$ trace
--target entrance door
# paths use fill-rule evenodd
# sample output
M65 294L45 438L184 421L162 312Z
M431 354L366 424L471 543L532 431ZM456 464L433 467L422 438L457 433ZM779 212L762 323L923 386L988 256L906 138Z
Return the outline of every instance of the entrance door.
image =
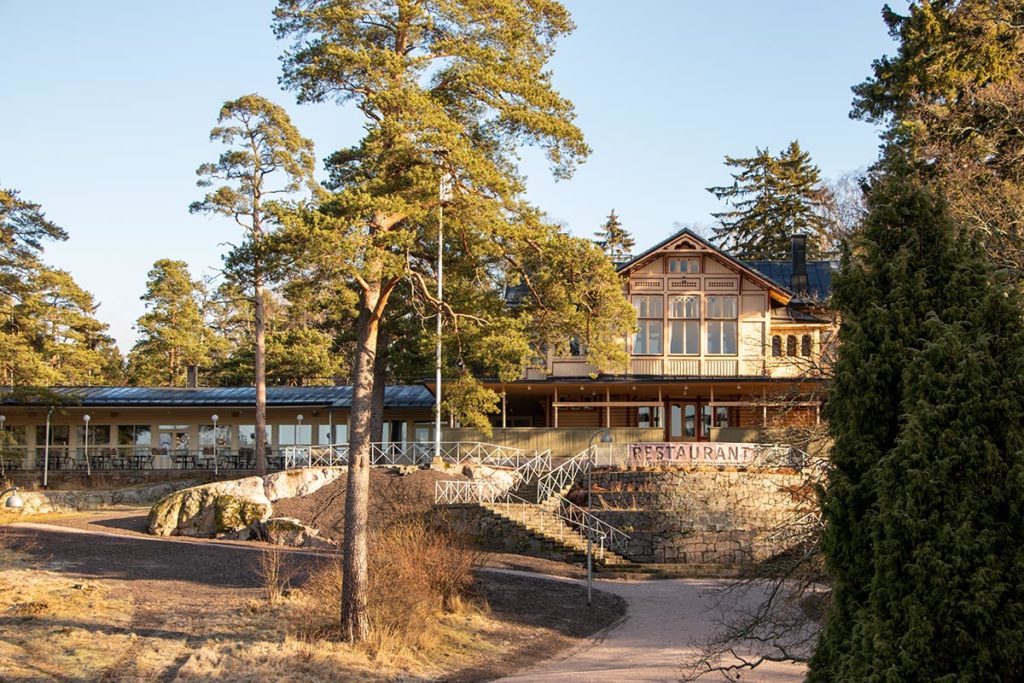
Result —
M698 437L698 415L699 415L697 402L668 402L668 418L666 428L668 441L695 441Z

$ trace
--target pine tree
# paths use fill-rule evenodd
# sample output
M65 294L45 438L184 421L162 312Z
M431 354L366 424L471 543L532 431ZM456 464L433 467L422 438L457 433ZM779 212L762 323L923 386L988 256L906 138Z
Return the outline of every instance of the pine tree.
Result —
M981 260L950 218L944 201L903 161L889 159L868 196L869 213L836 278L833 301L843 320L834 378L825 412L834 442L828 488L821 497L826 526L822 546L834 593L824 632L811 662L809 680L942 680L942 675L972 670L952 664L963 653L956 642L993 654L973 633L980 624L974 610L987 611L1000 585L1007 588L1001 597L1018 596L1020 557L1000 550L991 541L1004 533L1009 546L1020 546L1020 531L994 523L994 510L1015 511L1007 496L1021 500L1017 483L1008 482L1006 494L979 490L982 480L966 470L976 466L987 478L1003 468L997 480L1006 483L1018 467L1020 386L999 378L1000 367L1018 374L1022 358L1020 324L1013 313L1014 302L990 287ZM1009 616L989 618L990 628L975 631L980 638L999 635L1004 643L1017 643L1004 625ZM920 572L951 580L949 593ZM933 638L946 639L947 647L938 652ZM964 569L966 579L952 580L952 574ZM986 570L995 584L984 586Z
M121 355L107 332L107 326L96 318L97 305L91 294L82 289L67 272L51 268L41 260L46 241L62 241L68 239L65 230L46 218L41 206L21 198L18 191L0 188L0 383L10 386L79 385L121 383Z
M141 298L146 304L147 311L137 320L136 327L140 337L128 356L127 370L130 381L135 384L146 385L182 386L185 382L187 365L208 366L209 331L206 326L201 303L204 296L202 283L191 279L186 262L160 258L149 272L145 292Z
M341 615L343 637L353 641L365 640L369 627L367 607L367 533L369 462L375 389L382 374L377 364L381 327L394 301L410 291L423 314L441 316L449 330L470 323L479 308L467 313L432 295L439 230L439 186L443 178L454 181L453 200L444 207L444 251L465 260L465 273L487 304L501 302L489 284L521 268L527 255L562 242L551 237L558 230L523 199L524 183L516 168L518 150L525 145L544 149L555 177L568 177L590 151L574 122L573 104L554 90L547 65L558 39L574 29L568 12L555 0L456 0L440 3L414 3L385 0L369 3L352 0L279 0L275 13L275 34L294 40L283 58L283 85L298 92L300 101L352 103L364 117L365 133L359 143L336 153L329 159L334 194L309 221L328 234L335 267L357 290L350 460L347 489ZM511 328L503 317L477 316L489 335L508 329L521 341L525 327ZM618 328L625 335L630 320L624 316ZM600 274L615 278L609 267Z
M622 226L619 218L613 209L604 223L595 235L597 244L614 263L624 261L630 256L635 245L635 241L629 232Z
M794 141L776 157L766 149L757 149L754 157L740 158L726 156L726 165L739 170L732 174L733 185L706 188L709 192L734 207L729 210L712 214L721 224L712 229L715 240L738 259L784 259L789 257L792 234L808 233L808 257L820 257L827 243L826 227L822 209L826 201L826 190L822 187L819 169L811 162L809 154L801 149L798 141Z
M225 258L227 271L250 292L254 314L254 382L256 391L255 432L255 473L259 476L266 474L266 451L265 434L266 420L267 350L264 303L264 289L274 270L275 256L266 237L274 213L271 198L291 196L303 187L313 187L313 143L300 135L283 108L255 94L251 94L223 104L218 119L218 125L210 133L211 140L220 141L228 147L214 163L205 163L197 169L199 187L210 187L223 182L201 200L190 204L190 212L225 215L242 226L246 239Z

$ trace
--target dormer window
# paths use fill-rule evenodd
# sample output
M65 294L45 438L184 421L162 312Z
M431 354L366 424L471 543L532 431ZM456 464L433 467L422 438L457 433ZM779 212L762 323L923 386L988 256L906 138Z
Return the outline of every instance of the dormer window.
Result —
M667 260L668 273L700 273L700 259L697 257L672 257Z

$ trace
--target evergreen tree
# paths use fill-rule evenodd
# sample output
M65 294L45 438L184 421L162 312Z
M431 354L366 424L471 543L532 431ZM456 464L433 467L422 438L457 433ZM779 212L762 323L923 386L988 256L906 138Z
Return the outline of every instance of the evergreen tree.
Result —
M999 379L1000 367L1015 372L1024 358L1020 325L1013 313L1014 301L990 286L984 266L949 216L945 203L905 162L889 158L868 196L868 215L835 280L833 302L843 320L833 382L825 412L834 441L828 486L821 500L826 523L822 546L834 590L828 620L811 663L809 680L955 680L984 659L996 662L992 642L1019 645L1007 624L1019 619L1020 561L1020 524L996 524L995 512L1016 513L1023 499L1017 482L1008 482L1006 495L981 486L1020 477L1019 380ZM957 670L957 658L975 655L981 658ZM990 606L1007 607L1007 614L992 619ZM1005 600L1018 599L1017 609Z
M209 331L206 327L202 305L204 294L202 283L192 279L185 261L162 259L155 262L148 274L145 293L141 298L146 304L146 312L137 320L136 327L140 338L128 355L127 372L131 382L138 385L181 386L185 385L187 365L208 366Z
M68 233L46 218L40 205L20 198L18 191L0 188L0 383L9 386L85 385L117 383L121 381L121 357L105 325L96 318L97 305L90 294L81 288L67 272L51 268L42 261L43 248L46 241L64 241Z
M1018 0L933 0L911 2L903 15L886 5L882 14L891 34L898 42L897 53L874 60L871 77L854 87L853 117L886 126L886 140L935 169L955 218L981 234L987 253L1019 273L1024 272L1024 251L1019 236L1024 230L1024 138L1019 134L1024 124L1024 8Z
M209 137L228 146L216 163L203 164L197 171L200 187L209 187L216 183L224 183L190 206L190 211L227 216L245 229L245 240L225 259L228 272L250 292L253 309L255 408L255 470L257 475L266 474L266 332L264 304L264 289L274 271L275 254L267 248L274 243L265 239L265 233L272 222L273 206L267 203L274 197L294 194L304 186L313 188L313 143L300 135L283 108L255 94L251 94L223 104L216 126ZM284 177L279 185L272 184L278 175Z
M712 228L714 240L739 259L785 259L789 257L793 233L808 233L808 258L820 258L827 247L826 223L822 210L827 201L827 192L821 184L819 169L811 162L809 154L801 149L798 141L794 141L776 157L766 149L757 149L754 157L740 158L726 156L726 165L739 170L731 175L734 181L731 185L706 188L718 198L731 205L733 209L713 214L721 224Z
M440 181L447 176L456 188L445 210L444 253L465 261L463 275L489 303L498 300L491 285L512 271L521 271L527 253L563 243L550 238L558 230L523 200L523 180L516 171L517 151L528 144L543 148L557 177L568 177L589 151L576 125L572 103L555 92L547 66L557 39L573 29L568 12L554 0L458 0L442 3L411 3L388 0L370 4L348 0L280 0L275 12L277 36L295 39L284 58L284 85L298 91L300 100L352 102L365 118L365 134L358 144L331 155L333 197L323 200L319 213L303 217L314 233L334 235L325 242L333 249L335 266L358 293L354 350L351 443L344 540L342 632L349 641L363 640L367 634L367 532L369 461L375 388L383 376L376 365L381 329L392 302L410 290L425 314L442 316L448 329L473 325L495 332L515 331L512 341L523 340L523 330L510 327L506 320L457 309L434 295ZM619 327L625 335L630 319L624 316Z
M635 245L635 241L629 232L622 226L619 218L613 209L600 229L595 235L597 244L614 263L624 261L630 256Z

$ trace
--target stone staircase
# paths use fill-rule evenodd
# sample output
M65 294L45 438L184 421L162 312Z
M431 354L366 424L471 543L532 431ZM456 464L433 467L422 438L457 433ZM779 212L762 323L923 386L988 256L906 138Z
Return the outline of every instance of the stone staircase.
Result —
M518 544L520 551L562 561L582 564L586 562L587 550L587 540L585 536L565 523L554 511L553 507L559 504L558 498L553 497L542 504L525 502L495 503L481 503L480 507L499 524L506 535L505 546ZM594 544L592 549L595 566L615 567L623 569L632 568L634 563L606 548L602 550L599 544Z

